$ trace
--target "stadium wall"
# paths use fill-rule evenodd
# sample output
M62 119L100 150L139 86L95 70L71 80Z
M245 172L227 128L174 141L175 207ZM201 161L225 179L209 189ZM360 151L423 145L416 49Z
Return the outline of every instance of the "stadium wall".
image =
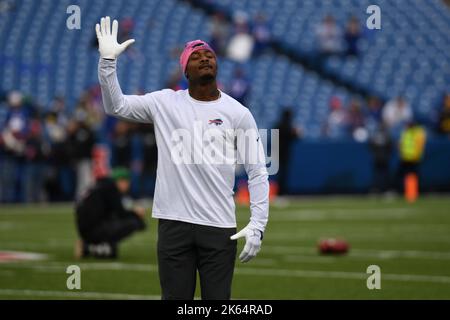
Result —
M370 191L373 183L372 155L368 144L351 142L330 142L326 141L316 142L298 141L293 146L289 165L288 192L294 194L316 194L339 193L366 193ZM446 139L435 139L427 143L426 150L420 169L420 190L429 192L450 191L450 142ZM391 158L390 167L390 177L393 188L399 161L397 152L394 152Z

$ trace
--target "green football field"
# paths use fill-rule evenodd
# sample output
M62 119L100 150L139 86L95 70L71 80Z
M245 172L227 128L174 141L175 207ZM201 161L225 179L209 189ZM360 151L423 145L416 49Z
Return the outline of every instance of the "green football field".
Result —
M302 198L272 207L268 226L261 251L257 258L246 264L236 263L232 294L233 299L450 299L450 197L428 196L411 205L400 199L382 200L369 197L338 197ZM39 260L16 262L0 262L0 299L159 299L160 292L156 254L156 220L148 218L150 227L144 232L136 234L121 244L119 259L115 261L103 260L91 260L77 261L73 260L73 246L76 236L71 205L54 205L0 206L0 252L11 251L30 252L42 255ZM323 256L317 253L317 243L320 238L341 237L349 241L351 248L346 256ZM74 263L81 268L81 290L69 290L66 285L67 277L66 268ZM381 289L368 290L367 285L367 268L372 264L381 268ZM241 228L248 222L249 208L240 207L238 211L238 224ZM243 246L243 241L239 241L239 252ZM196 296L200 296L198 287Z

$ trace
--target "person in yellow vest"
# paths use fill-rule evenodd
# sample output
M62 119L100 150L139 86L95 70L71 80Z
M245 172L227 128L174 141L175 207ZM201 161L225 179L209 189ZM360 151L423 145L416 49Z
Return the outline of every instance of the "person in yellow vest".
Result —
M399 142L400 165L399 170L399 174L400 182L399 180L400 191L404 185L405 179L408 175L413 174L418 180L418 173L420 164L424 154L426 142L426 130L415 121L410 121L401 134Z

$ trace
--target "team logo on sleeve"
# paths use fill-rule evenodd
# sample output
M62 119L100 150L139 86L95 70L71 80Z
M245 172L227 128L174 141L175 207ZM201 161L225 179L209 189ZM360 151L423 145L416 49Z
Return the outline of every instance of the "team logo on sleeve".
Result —
M211 125L212 124L216 124L214 125L218 126L223 124L223 120L222 120L218 118L217 119L209 120L209 124Z

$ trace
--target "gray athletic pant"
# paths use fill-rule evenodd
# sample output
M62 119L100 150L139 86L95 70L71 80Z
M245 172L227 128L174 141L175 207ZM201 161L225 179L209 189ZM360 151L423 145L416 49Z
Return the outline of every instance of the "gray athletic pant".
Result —
M201 297L206 300L229 300L231 295L231 287L237 248L237 241L230 240L230 236L236 232L236 228L220 228L163 219L159 219L158 232L158 254L159 274L163 300L171 300L176 299L193 300L196 286L197 269L200 277Z

